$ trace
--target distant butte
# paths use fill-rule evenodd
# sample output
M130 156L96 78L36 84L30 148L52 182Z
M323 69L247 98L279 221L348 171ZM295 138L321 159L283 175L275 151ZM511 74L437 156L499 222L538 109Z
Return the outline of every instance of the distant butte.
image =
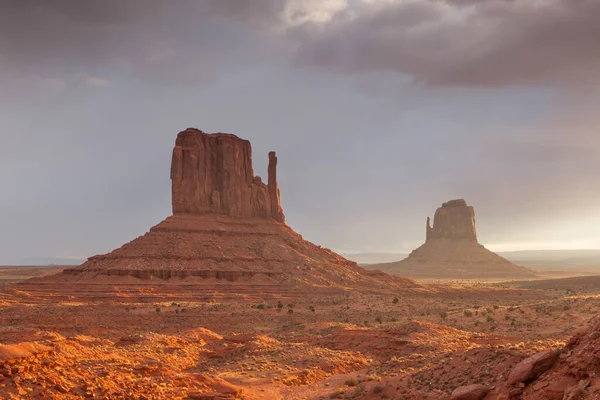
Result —
M367 270L331 251L308 242L286 225L277 180L277 158L275 152L269 152L268 180L266 184L253 172L251 143L234 135L222 133L208 134L196 129L188 128L177 135L171 163L172 197L173 214L141 236L109 253L91 257L79 267L66 269L63 273L30 281L40 283L65 284L85 282L93 284L106 283L133 284L179 282L198 284L241 283L247 285L308 285L326 287L392 288L418 286L414 281Z
M428 216L426 224L426 240L424 244L411 252L407 258L401 261L369 266L386 272L408 277L422 279L502 279L531 277L535 274L528 269L514 264L487 249L478 243L474 208L468 205L464 199L456 199L444 203L435 212L433 226Z

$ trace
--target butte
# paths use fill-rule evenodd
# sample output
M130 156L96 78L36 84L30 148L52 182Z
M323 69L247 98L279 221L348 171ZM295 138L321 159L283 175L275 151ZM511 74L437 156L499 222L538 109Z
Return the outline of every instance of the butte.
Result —
M308 242L286 225L277 180L277 158L275 152L269 152L268 180L266 184L253 172L251 143L234 135L221 133L209 134L190 127L177 135L171 163L172 198L172 214L145 234L107 254L90 257L85 263L52 276L32 279L23 283L30 291L59 291L84 293L88 296L102 296L108 289L117 287L120 293L139 291L142 285L160 286L152 292L173 292L174 284L204 295L212 291L240 295L258 293L272 295L313 292L320 289L394 289L420 286L408 279L395 277L376 271L369 271L331 251Z
M535 277L534 273L528 269L514 264L487 249L482 245L478 243L476 229L474 208L467 205L466 201L462 199L448 201L436 210L432 228L429 216L426 225L426 240L424 244L411 252L406 259L396 262L371 265L372 268L407 277L422 279L504 279Z

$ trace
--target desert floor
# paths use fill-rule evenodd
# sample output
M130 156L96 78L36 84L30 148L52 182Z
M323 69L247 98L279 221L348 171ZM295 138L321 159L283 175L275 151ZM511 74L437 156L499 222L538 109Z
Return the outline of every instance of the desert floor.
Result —
M117 286L112 287L113 296L83 297L34 293L13 283L5 284L0 293L0 359L0 398L197 399L245 398L256 399L444 399L458 386L481 382L500 391L512 366L528 356L542 350L561 348L573 332L588 325L588 320L598 312L600 278L573 278L530 282L494 283L480 282L429 284L420 289L407 289L391 293L361 293L350 289L331 294L290 292L287 296L236 294L234 289L221 296L218 291L181 295L174 287L172 296L163 293L152 301L153 287L143 286L122 290ZM485 398L496 399L494 390Z

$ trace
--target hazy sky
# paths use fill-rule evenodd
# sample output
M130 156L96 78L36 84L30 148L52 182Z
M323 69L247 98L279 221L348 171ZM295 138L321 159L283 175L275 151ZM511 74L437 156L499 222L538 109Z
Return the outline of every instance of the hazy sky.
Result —
M341 252L407 252L424 240L425 220L443 201L462 197L475 206L480 242L495 250L554 248L600 248L600 23L600 0L101 0L0 0L0 263L20 262L34 256L83 258L108 251L140 235L170 214L170 156L176 133L190 126L209 132L230 132L253 142L255 173L266 178L267 152L278 152L282 201L289 225L309 240Z

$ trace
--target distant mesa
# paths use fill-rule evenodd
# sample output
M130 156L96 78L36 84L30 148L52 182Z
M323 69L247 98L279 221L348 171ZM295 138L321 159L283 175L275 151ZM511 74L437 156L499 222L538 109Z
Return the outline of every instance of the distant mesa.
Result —
M85 282L90 283L123 283L140 284L150 280L154 283L179 282L202 284L226 283L308 285L328 287L397 287L418 286L415 282L376 271L367 270L331 251L308 242L286 225L277 180L277 157L274 151L269 153L268 180L266 184L253 172L251 143L234 135L222 133L208 134L196 129L188 128L177 135L171 163L172 199L173 214L141 236L107 254L94 256L78 267L67 269L61 274L39 279L36 282L59 283Z
M427 217L426 228L426 240L424 244L411 252L405 260L389 263L375 264L368 267L407 277L422 279L505 279L531 277L535 275L531 270L514 264L487 249L478 243L474 208L468 205L464 199L458 199L443 203L441 207L436 210L432 227L431 218Z

